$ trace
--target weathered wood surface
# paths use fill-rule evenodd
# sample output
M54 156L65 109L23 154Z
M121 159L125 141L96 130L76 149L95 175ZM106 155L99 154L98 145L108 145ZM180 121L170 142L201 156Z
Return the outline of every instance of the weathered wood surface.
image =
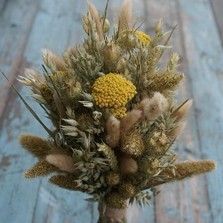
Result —
M134 209L128 213L132 223L138 222L147 223L177 223L181 222L190 223L223 223L223 137L223 57L222 40L223 20L221 14L222 0L217 0L135 0L136 16L146 19L142 29L151 34L154 24L160 17L164 18L167 29L171 29L176 23L178 26L171 43L174 49L181 54L181 68L186 74L186 80L179 92L179 102L187 98L194 98L194 106L188 118L188 126L176 148L180 160L191 159L212 159L217 161L218 169L213 173L208 175L190 179L183 182L171 184L160 187L161 192L154 200L151 206L140 210ZM69 192L48 184L46 179L27 180L23 178L23 172L34 163L34 158L19 147L17 139L21 132L29 132L43 137L45 133L21 103L4 80L0 78L0 213L0 222L47 223L96 222L97 216L97 209L95 204L84 202L85 194ZM85 2L81 0L41 0L37 1L27 0L7 0L0 14L0 70L8 74L9 79L15 82L17 75L23 72L24 67L30 66L40 69L41 61L40 50L47 47L61 54L65 47L81 41L83 32L80 25L81 15L86 9ZM110 6L111 12L109 16L117 14L122 0L112 0ZM104 7L104 1L94 0L93 2L102 11ZM36 110L43 114L40 108L33 102L29 101ZM30 93L24 88L19 89L24 96Z
M222 15L223 5L223 1L221 0L211 0L212 7L213 11L217 24L217 26L219 30L221 40L223 43L223 22Z

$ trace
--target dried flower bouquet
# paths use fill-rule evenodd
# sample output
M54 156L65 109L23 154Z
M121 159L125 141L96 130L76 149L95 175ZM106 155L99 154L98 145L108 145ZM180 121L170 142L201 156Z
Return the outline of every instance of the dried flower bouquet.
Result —
M99 202L99 222L124 222L126 209L134 201L141 205L147 204L151 198L151 193L156 194L156 186L210 171L215 168L215 163L211 161L202 161L175 163L176 155L172 150L172 146L181 133L185 126L184 118L187 114L192 104L192 100L187 100L177 106L174 97L175 91L185 76L177 70L179 59L178 53L173 53L170 57L167 66L164 70L159 70L159 62L167 46L173 31L164 33L161 20L155 27L155 33L153 38L133 26L131 0L126 0L121 8L117 26L113 31L112 35L109 35L110 25L106 17L108 1L104 14L100 16L94 5L88 2L88 12L83 17L83 27L87 35L84 40L83 44L67 49L61 58L48 50L43 50L43 76L31 69L25 69L25 75L19 77L19 81L31 89L33 98L40 104L53 124L54 129L50 130L26 102L22 96L17 92L19 96L34 116L40 123L49 135L47 140L27 134L21 136L20 141L21 145L40 160L24 174L27 178L31 178L56 173L50 177L49 182L66 189L83 192L92 196L89 200Z

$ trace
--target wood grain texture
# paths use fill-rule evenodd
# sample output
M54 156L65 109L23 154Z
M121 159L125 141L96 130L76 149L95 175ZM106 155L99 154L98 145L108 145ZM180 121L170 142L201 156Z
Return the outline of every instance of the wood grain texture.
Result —
M186 73L186 80L180 89L178 99L179 103L188 98L194 98L194 106L188 118L188 126L176 147L176 151L179 155L178 160L206 158L216 160L219 165L217 171L211 174L194 178L181 182L167 185L160 187L161 192L155 199L151 206L141 209L134 207L128 211L128 222L151 223L223 223L223 180L222 176L223 148L223 142L222 138L223 132L223 57L222 46L219 31L219 20L213 12L221 4L220 0L149 0L134 0L135 16L139 22L146 20L141 28L153 36L153 27L160 17L164 18L167 31L178 24L171 43L173 49L181 55L181 65L180 69ZM35 159L19 146L17 139L22 132L27 132L45 137L45 132L41 127L32 117L2 78L0 78L0 208L0 222L12 223L16 222L31 223L80 223L93 223L97 221L98 215L96 205L83 200L89 196L64 190L48 183L46 178L42 179L27 180L23 178L23 172L35 163ZM8 0L0 15L0 70L4 71L14 83L17 74L22 74L24 66L34 67L40 71L42 60L40 53L41 49L46 47L60 54L68 46L82 41L81 14L85 13L86 7L85 2L81 0L42 0L38 1L26 0ZM108 16L115 22L114 15L118 14L122 0L111 0L110 5L111 11ZM43 118L44 114L40 107L29 99L31 105ZM92 0L101 12L104 8L104 1ZM29 95L29 91L24 88L20 88L22 95Z

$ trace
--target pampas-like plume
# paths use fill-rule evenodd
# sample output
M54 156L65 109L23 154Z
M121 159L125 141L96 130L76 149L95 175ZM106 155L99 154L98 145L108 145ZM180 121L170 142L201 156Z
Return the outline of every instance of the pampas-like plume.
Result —
M61 71L65 70L65 67L66 65L62 58L60 58L60 57L49 50L47 49L42 49L42 55L44 62L46 65L52 72L57 71Z
M58 168L52 165L45 160L41 160L37 163L26 172L25 173L25 177L28 178L34 178L40 176L44 176L56 171L58 171Z
M120 173L123 175L131 174L132 173L136 173L138 169L138 165L136 161L132 158L126 156L122 156L121 158L120 156L119 165Z
M165 112L168 107L168 102L166 98L160 93L159 92L155 92L152 98L146 98L142 100L139 106L142 110L143 111L143 115L144 117L149 119L150 120L154 120L158 117L164 112Z
M159 185L162 184L171 182L184 179L190 177L197 175L203 174L214 170L216 167L216 163L212 162L214 161L207 160L203 160L201 161L187 162L183 162L175 165L174 171L173 172L173 168L168 167L163 170L157 177L157 178L150 180L145 189L154 187Z
M46 140L43 140L42 138L35 136L26 134L22 134L24 135L21 135L19 140L22 147L24 148L30 152L35 156L36 156L40 158L44 157L48 154L51 149L51 148Z
M119 33L124 30L130 29L132 21L132 1L130 0L125 0L122 6L119 17L119 28L118 26Z
M51 164L55 166L61 170L69 173L74 173L75 171L74 161L73 161L72 157L67 155L61 154L51 154L46 156L46 160Z
M142 111L140 110L135 109L133 110L129 112L128 111L126 115L123 119L122 117L121 124L121 129L122 133L126 133L130 131L135 124L139 121L142 116Z
M193 103L193 100L191 99L186 101L173 112L173 116L177 119L174 120L179 121L185 117L188 113Z
M96 8L93 4L88 1L87 3L88 7L88 10L91 16L94 20L96 25L96 30L98 34L100 40L103 40L104 38L102 25L100 17L98 12Z
M108 119L106 125L107 136L106 137L106 143L112 148L116 147L118 145L120 137L120 122L115 116L111 115Z

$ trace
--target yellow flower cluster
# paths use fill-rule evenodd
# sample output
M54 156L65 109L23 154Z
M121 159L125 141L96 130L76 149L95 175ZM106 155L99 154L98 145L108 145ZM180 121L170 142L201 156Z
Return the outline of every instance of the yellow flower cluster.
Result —
M117 117L124 117L126 113L126 109L125 107L128 102L129 101L133 98L136 93L136 87L129 81L121 75L119 74L114 73L110 73L108 74L98 78L95 82L92 87L92 95L97 105L102 108L108 108L111 113Z
M149 44L151 41L151 37L145 33L141 31L136 31L135 33L137 37L138 37L140 41L144 46Z
M130 49L137 47L137 43L139 40L143 46L147 46L151 41L151 37L145 33L141 31L136 30L124 30L120 33L119 40L120 44L124 47Z

